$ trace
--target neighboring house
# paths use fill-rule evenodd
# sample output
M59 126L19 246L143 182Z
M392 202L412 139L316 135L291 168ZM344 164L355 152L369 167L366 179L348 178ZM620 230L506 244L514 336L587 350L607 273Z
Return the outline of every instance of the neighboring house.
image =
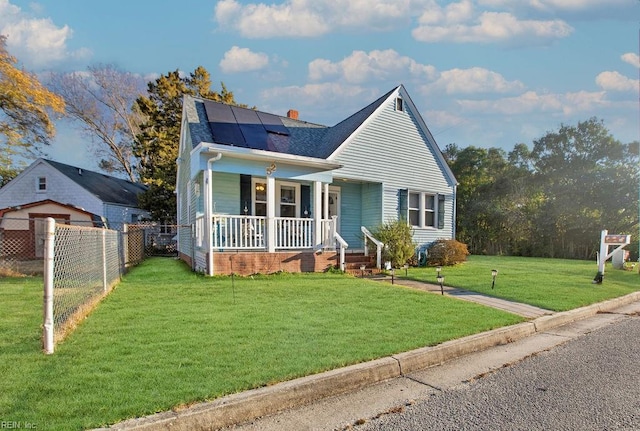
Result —
M363 233L391 220L404 219L412 225L414 241L419 248L439 239L455 238L455 206L457 182L428 128L404 87L400 85L350 117L331 127L299 121L297 111L291 110L285 117L187 96L184 98L177 180L178 216L179 224L195 224L195 239L179 237L179 254L197 270L210 274L286 271L318 271L337 264L344 269L344 249L363 251L366 247Z
M71 205L60 203L47 199L38 202L34 202L7 208L0 209L0 256L4 258L33 259L41 259L44 255L44 219L50 217L55 219L58 223L88 227L106 227L106 221L102 217Z
M146 186L122 179L49 160L39 158L6 185L0 189L0 208L14 207L41 201L49 200L79 208L89 213L95 214L107 220L110 229L120 229L124 223L135 223L141 218L148 217L147 213L137 207L137 195L146 190Z

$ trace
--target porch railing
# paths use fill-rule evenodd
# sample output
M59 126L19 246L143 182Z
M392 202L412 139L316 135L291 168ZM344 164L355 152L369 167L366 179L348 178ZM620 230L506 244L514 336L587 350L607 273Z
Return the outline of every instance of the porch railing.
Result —
M219 249L261 249L265 248L265 232L266 218L257 216L214 215L212 219L213 226L212 239L212 247Z
M227 215L213 215L212 220L213 231L212 236L212 249L240 249L253 250L266 248L267 226L267 217L259 216ZM278 217L274 218L275 225L275 249L305 249L314 248L315 244L314 225L314 220L307 218L293 218ZM322 221L323 231L323 243L330 230L331 221Z

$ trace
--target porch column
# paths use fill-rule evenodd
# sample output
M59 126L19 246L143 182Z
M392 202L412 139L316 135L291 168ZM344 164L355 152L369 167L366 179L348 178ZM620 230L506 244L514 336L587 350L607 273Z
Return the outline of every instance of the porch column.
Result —
M275 221L276 209L276 193L275 178L271 176L267 176L267 182L266 186L267 190L267 250L271 253L275 252L276 242L276 225Z
M313 207L314 229L314 248L318 249L322 247L323 243L322 220L322 183L318 181L314 181L313 186L314 187L313 194Z
M324 186L324 212L323 217L325 220L329 220L329 183L325 183Z
M204 239L203 244L206 248L207 258L207 275L213 276L213 262L212 239L213 230L212 209L212 189L213 191L212 182L211 166L207 162L207 168L204 172L204 233L203 231Z

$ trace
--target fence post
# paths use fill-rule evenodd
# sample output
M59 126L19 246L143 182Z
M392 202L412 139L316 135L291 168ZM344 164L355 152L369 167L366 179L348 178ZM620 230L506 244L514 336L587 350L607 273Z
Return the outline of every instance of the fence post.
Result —
M106 244L106 230L102 228L101 232L102 246L102 252L103 286L103 291L106 292L107 290L107 267Z
M120 236L122 247L122 258L121 256L122 269L121 274L124 274L126 272L127 264L129 260L128 234L129 225L126 222L123 226L122 231Z
M43 299L44 311L43 340L45 354L50 354L54 353L54 318L53 314L54 264L55 224L55 219L48 217L45 221L44 256L44 295Z

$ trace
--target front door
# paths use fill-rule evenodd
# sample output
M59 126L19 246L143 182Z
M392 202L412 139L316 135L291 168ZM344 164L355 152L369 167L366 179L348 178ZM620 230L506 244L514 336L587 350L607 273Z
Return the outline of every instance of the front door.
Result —
M336 228L337 232L340 232L340 188L336 187L330 186L329 191L329 196L328 213L330 220L333 216L337 216L337 224ZM323 192L322 205L322 214L324 214L324 194Z

